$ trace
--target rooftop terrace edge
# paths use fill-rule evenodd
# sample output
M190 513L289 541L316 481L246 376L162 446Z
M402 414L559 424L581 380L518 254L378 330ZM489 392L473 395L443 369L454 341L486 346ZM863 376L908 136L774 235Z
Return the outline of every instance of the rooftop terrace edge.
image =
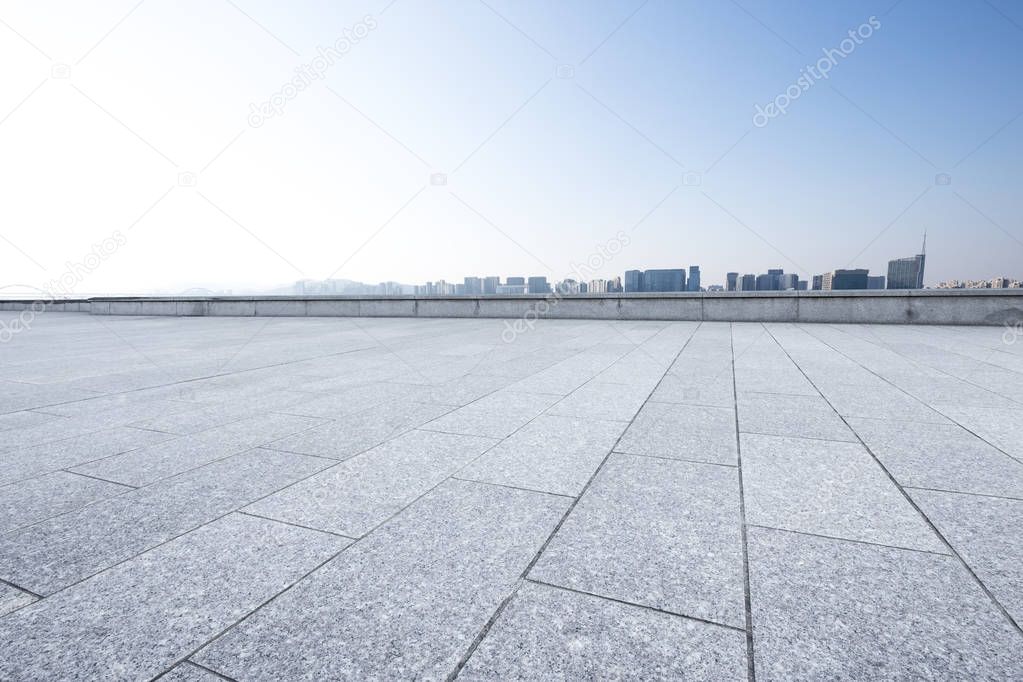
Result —
M998 289L994 290L908 290L658 293L620 294L455 296L266 296L104 297L52 300L0 300L0 311L52 311L87 312L96 315L310 317L411 317L645 320L910 324L1023 325L1023 290Z

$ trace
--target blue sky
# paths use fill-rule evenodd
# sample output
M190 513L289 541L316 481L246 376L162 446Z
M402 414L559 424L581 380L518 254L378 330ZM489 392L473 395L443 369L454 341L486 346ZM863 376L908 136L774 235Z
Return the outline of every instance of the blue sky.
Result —
M271 3L265 0L134 0L123 2L0 5L0 155L2 284L43 285L83 259L97 242L120 229L125 243L77 283L79 293L269 287L306 277L415 282L472 275L566 275L623 232L629 244L592 271L593 276L615 276L627 269L702 265L704 284L721 283L726 271L761 272L772 266L809 275L840 267L866 267L883 274L887 259L914 254L928 229L928 284L947 278L1023 277L1020 181L1023 132L1023 8L1004 0L845 2L641 2L515 2L500 0ZM339 60L258 127L249 126L250 107L268 100L324 47L357 29L362 35ZM802 71L873 17L880 26L762 128L752 116L798 80Z

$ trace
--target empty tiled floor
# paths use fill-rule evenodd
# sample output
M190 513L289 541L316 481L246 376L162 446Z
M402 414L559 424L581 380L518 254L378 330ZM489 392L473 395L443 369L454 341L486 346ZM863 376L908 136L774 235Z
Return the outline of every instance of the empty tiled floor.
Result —
M1004 342L1001 328L667 322L542 321L509 341L503 320L97 317L50 312L0 346L0 679L406 679L683 678L688 679L1023 678L1023 546L1023 345Z

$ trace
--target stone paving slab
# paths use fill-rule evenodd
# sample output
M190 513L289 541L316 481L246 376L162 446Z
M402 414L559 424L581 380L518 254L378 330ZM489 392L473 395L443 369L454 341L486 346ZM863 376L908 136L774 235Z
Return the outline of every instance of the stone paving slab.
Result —
M910 494L954 548L973 569L999 602L1019 624L1023 624L1023 500L1008 499L923 490L911 490Z
M348 541L334 536L241 515L232 515L206 526L51 597L0 619L0 639L5 645L0 661L0 679L95 679L130 680L150 678L162 672L346 546Z
M268 443L264 446L271 449L343 460L363 452L407 431L420 426L451 411L452 406L402 401L390 401L367 409L340 420L332 421Z
M13 483L62 469L72 467L171 440L172 435L130 428L119 427L114 429L102 430L54 442L14 449L3 454L0 470L0 486Z
M496 438L503 438L508 436L557 402L561 396L502 390L489 395L425 424L422 428L439 431Z
M0 535L51 517L66 513L100 500L130 491L130 487L86 477L62 471L58 471L15 484L0 486Z
M906 486L1019 498L1023 500L1023 464L958 425L939 425L850 418L849 423L861 439L882 462L900 484Z
M0 582L0 617L24 607L36 601L37 597L29 593L2 582Z
M880 674L889 679L1016 679L1023 675L1023 647L1019 647L1020 635L953 557L809 536L777 530L751 528L749 535L750 586L757 679L874 679Z
M747 522L753 524L892 546L944 553L948 550L861 444L742 434L741 439Z
M538 417L460 471L458 477L467 479L571 496L578 496L623 432L626 425L620 422L584 419L545 414Z
M648 402L638 414L616 447L617 452L674 458L695 461L731 465L737 464L735 408L722 408L693 405L682 405Z
M497 441L489 438L413 430L244 508L246 512L354 538L362 536L495 445Z
M856 436L823 398L816 396L761 394L742 394L737 403L740 432L842 441L857 442Z
M261 450L255 450L131 492L108 499L7 535L0 536L0 577L40 594L52 593L234 510L329 466L328 460Z
M743 571L738 471L732 467L639 456L613 454L528 576L547 583L742 628L743 624Z
M442 678L452 673L494 611L513 591L518 578L568 507L568 501L557 497L469 482L449 481L408 508L403 513L348 550L194 657L198 663L236 679L276 679L302 677L325 679Z
M623 679L745 680L747 675L745 634L739 631L681 618L651 610L539 584L526 582L519 590L483 640L457 679L468 680Z
M75 467L72 471L129 485L142 486L179 474L275 440L287 435L303 431L323 423L320 419L272 413L235 422L191 436L186 436Z

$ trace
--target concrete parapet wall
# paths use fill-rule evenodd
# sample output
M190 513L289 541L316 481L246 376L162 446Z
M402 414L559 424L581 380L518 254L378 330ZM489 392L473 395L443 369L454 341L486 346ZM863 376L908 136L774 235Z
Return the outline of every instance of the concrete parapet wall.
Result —
M60 301L0 300L0 311L88 312L99 315L166 316L408 317L646 320L926 324L983 325L1023 324L1023 289L992 290L936 290L886 291L622 294L559 296L523 295L479 297L373 297L309 297L287 296L245 297L178 297L98 298Z

